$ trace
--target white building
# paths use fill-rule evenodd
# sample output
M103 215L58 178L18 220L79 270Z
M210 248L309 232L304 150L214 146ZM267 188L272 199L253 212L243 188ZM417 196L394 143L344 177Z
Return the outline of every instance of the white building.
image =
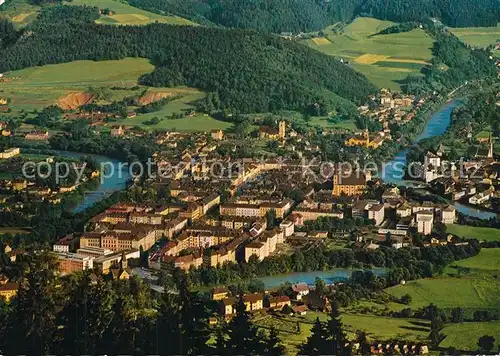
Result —
M428 211L421 211L416 214L416 216L417 228L418 232L424 235L428 235L432 233L433 223L433 213Z
M385 214L384 209L384 205L382 204L378 204L371 206L368 210L368 218L371 219L375 221L375 225L377 226L381 225L384 220Z
M448 206L442 209L441 212L441 222L444 224L452 224L455 222L456 216L456 208L452 205L448 205Z
M280 227L284 232L284 236L287 237L293 235L294 231L294 226L295 226L293 222L288 220L284 220L280 225Z

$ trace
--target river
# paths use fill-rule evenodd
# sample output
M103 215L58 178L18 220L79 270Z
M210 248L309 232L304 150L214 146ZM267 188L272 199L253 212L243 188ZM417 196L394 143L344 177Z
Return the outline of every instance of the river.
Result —
M326 271L317 271L298 273L300 272L257 278L264 283L266 289L278 288L283 283L289 282L293 284L298 283L305 283L309 285L314 285L317 277L323 280L328 284L345 281L349 279L353 272L360 269L346 269L339 268ZM377 276L382 276L386 273L385 269L379 268L369 269Z
M93 158L101 167L107 168L107 174L102 176L102 179L97 189L92 191L85 192L83 200L74 208L74 213L80 213L102 200L106 198L115 192L127 189L127 183L131 180L131 176L128 167L120 167L120 161L104 156L100 155L66 151L53 151L55 155L76 158L80 158L85 156Z
M430 118L427 123L423 132L419 135L414 143L414 145L425 139L437 136L444 134L451 124L451 116L453 109L457 107L461 104L461 100L453 100L445 105ZM397 153L391 161L386 163L385 167L381 175L382 179L386 182L396 184L402 186L411 186L415 183L403 180L402 173L398 167L406 166L407 161L406 158L409 149L405 149ZM459 213L481 219L487 219L496 218L498 214L462 204L458 202L452 202Z

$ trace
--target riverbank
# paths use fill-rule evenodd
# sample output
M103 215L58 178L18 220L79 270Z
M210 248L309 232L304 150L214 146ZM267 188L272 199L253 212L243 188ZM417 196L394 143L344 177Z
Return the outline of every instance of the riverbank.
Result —
M404 175L400 168L407 166L407 154L411 147L415 147L423 140L442 135L447 131L451 124L451 117L454 109L462 104L462 100L455 99L441 106L439 110L434 113L428 121L422 133L417 138L410 148L407 148L401 151L390 161L385 164L385 169L382 170L381 178L386 182L400 186L413 187L415 183L404 180ZM459 202L446 200L451 204L453 204L459 213L472 217L485 220L498 217L496 213L468 206ZM433 194L429 192L427 194Z
M257 280L263 282L266 289L271 289L280 287L282 284L289 283L293 284L298 283L305 283L310 286L314 285L317 278L322 279L327 285L349 280L353 272L362 270L354 268L350 269L336 268L326 271L296 272L272 276L262 277L258 277ZM386 273L386 269L382 268L374 268L372 269L365 269L361 271L372 271L376 276L384 276Z
M107 174L110 172L100 172L101 174L98 187L93 190L84 191L83 199L74 207L73 212L76 213L81 213L114 193L127 189L128 185L131 180L131 176L129 170L118 160L108 157L100 155L75 152L67 151L49 150L55 155L72 158L91 157L101 168L107 167L111 170L112 174Z

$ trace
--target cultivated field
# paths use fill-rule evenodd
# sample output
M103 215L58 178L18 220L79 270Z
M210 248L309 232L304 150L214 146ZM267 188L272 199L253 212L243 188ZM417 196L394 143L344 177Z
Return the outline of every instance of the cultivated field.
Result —
M500 229L489 228L481 227L476 227L464 225L453 224L447 226L447 232L453 234L466 238L477 238L478 240L493 241L500 241Z
M417 29L404 33L373 36L378 32L395 24L388 21L382 21L370 18L358 18L344 28L341 34L337 34L332 30L333 26L325 29L326 38L315 38L303 41L309 46L330 55L348 60L354 69L366 75L369 80L380 87L388 87L394 90L400 90L400 81L404 79L409 75L418 75L423 66L427 65L432 57L433 40L424 31Z
M500 24L496 27L486 27L464 28L449 28L453 33L464 42L472 46L479 47L483 48L496 43L500 41Z
M175 16L164 16L139 9L117 0L74 0L65 4L70 5L80 5L95 6L102 9L107 8L113 11L115 14L108 16L103 16L95 22L103 24L126 25L142 25L150 23L157 22L179 25L194 25L194 23L186 19Z

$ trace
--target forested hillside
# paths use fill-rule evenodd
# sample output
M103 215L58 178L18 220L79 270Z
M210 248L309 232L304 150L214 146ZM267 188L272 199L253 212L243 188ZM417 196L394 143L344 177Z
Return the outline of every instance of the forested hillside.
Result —
M475 80L494 80L496 77L496 69L493 61L489 60L489 53L481 49L471 49L465 46L460 40L447 30L438 25L434 24L429 21L424 27L427 33L431 35L435 41L433 49L433 54L432 65L423 69L424 77L410 77L407 81L407 91L415 93L422 93L435 90L440 91L449 91L463 85L466 81Z
M435 17L440 19L447 25L453 27L467 27L496 26L500 19L500 1L496 0L394 0L368 0L360 7L360 12L368 14L379 19L399 22L418 21L422 21L430 17Z
M306 32L319 30L338 21L349 21L359 15L367 15L382 19L400 22L417 21L422 21L432 17L440 18L445 24L453 27L484 26L495 26L500 20L500 2L496 0L348 0L254 0L250 1L232 0L130 0L130 4L150 11L181 16L205 24L212 23L227 27L238 28L250 28L265 32L279 33L284 32Z
M68 13L72 7L47 8L35 23L31 25L15 43L0 51L0 72L47 64L59 63L84 59L96 60L119 59L127 57L148 57L156 67L154 72L143 77L141 83L153 86L165 86L186 85L219 94L221 109L236 109L241 112L264 112L282 109L302 110L314 108L315 112L324 114L333 110L354 110L356 104L363 103L369 94L377 89L367 81L365 77L330 57L296 43L278 38L241 30L231 31L210 28L182 27L154 24L146 26L105 26L94 24L95 8L78 8L73 16Z
M254 0L250 1L228 0L130 0L131 5L156 12L175 14L202 23L213 23L232 28L250 28L265 32L279 33L284 32L299 32L319 30L335 22L351 20L355 16L357 8L366 0Z

